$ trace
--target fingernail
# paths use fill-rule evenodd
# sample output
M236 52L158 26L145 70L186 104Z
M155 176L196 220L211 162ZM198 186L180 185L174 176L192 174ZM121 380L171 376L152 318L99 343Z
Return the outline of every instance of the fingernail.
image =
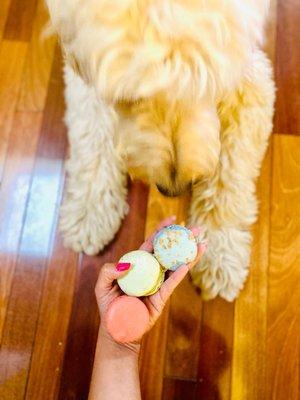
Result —
M119 272L128 270L131 266L131 263L118 263L116 267L117 271L119 271Z

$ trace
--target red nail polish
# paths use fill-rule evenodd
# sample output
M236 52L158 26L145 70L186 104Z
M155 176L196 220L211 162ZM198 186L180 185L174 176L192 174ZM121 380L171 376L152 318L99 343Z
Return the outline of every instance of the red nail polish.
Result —
M116 267L117 271L119 271L119 272L128 270L131 266L131 263L118 263Z

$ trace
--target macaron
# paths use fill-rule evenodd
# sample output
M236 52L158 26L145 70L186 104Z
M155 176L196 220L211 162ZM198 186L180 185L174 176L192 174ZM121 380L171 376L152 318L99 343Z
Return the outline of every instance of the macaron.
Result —
M119 261L121 263L130 263L131 267L126 274L117 280L118 284L123 292L130 296L134 296L138 297L143 296L148 296L155 293L159 288L164 280L164 272L159 263L153 255L143 250L135 250L123 255Z
M174 271L180 266L191 262L195 260L198 251L196 239L190 230L180 225L171 225L158 232L153 241L154 251L154 255L163 268Z
M113 300L109 306L105 317L107 329L111 336L118 342L127 343L135 341L141 338L144 333L149 321L149 313L147 308L142 301L135 297L123 295Z
M146 294L146 296L149 296L155 293L159 290L161 286L164 281L165 277L165 272L161 267L160 270L160 274L156 283L151 290L151 291Z

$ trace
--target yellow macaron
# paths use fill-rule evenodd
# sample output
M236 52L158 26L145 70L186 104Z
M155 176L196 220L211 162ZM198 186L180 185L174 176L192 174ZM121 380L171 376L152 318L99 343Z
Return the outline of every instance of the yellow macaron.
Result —
M130 296L134 296L138 297L151 295L158 291L164 280L164 272L159 263L153 255L143 250L135 250L123 255L119 261L119 263L130 263L131 266L127 273L117 280L118 284L123 292Z

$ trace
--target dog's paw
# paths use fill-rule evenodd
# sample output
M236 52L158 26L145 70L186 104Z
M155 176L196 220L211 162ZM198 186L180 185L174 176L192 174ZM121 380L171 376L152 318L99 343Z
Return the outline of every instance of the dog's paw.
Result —
M208 249L197 266L191 272L194 283L201 288L201 292L203 299L208 300L213 298L218 295L228 301L232 301L236 298L243 287L248 274L249 261L250 257L250 250L251 236L249 232L240 230L233 228L228 228L208 233Z
M83 252L89 255L96 255L111 241L118 230L120 226L122 219L126 214L128 210L128 205L120 200L119 208L112 207L111 211L107 212L103 209L104 205L99 204L95 205L81 203L69 199L64 201L61 208L59 228L62 234L65 246L70 248L77 252Z
M63 236L63 240L64 246L70 248L76 252L83 252L89 255L95 255L99 253L105 245L106 243L101 237L100 231L94 230L91 222L88 218L84 217L81 219L76 220L74 217L72 224L69 219L65 216L60 219L60 230Z

